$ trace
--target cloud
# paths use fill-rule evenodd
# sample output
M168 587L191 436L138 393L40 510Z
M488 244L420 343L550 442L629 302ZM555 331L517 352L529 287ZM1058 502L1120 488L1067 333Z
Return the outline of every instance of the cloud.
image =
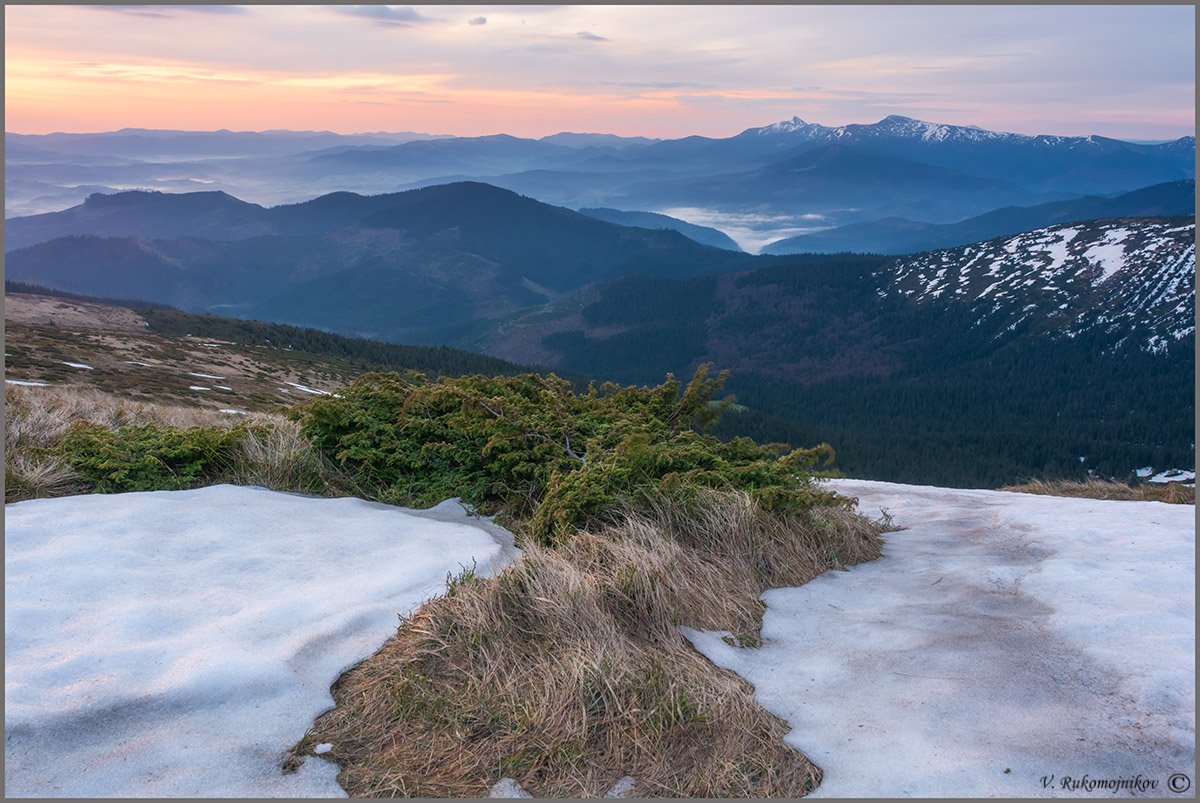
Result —
M487 17L479 16L468 20L468 25L476 26L477 25L486 25L487 21Z
M176 18L176 12L185 12L205 14L218 14L223 15L248 13L244 7L227 5L106 5L87 5L85 8L119 14L149 18L171 19Z
M576 38L589 41L610 41L605 37L601 36L588 31L580 31L575 34Z
M360 17L371 20L378 25L397 27L409 27L413 25L440 21L433 18L423 16L411 7L379 5L350 5L331 7L335 12L344 15Z
M717 89L716 85L684 81L601 81L596 83L601 86L613 86L625 88L644 89Z

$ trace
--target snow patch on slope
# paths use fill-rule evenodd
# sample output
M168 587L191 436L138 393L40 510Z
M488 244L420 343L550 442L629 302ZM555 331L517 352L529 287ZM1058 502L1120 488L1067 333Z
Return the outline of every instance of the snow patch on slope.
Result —
M1084 252L1084 257L1091 262L1095 263L1102 269L1096 283L1102 283L1115 274L1125 266L1125 239L1130 234L1130 230L1126 228L1118 228L1106 231L1102 241L1094 245Z
M22 502L6 506L5 736L6 794L18 796L161 797L343 796L335 765L310 757L294 775L280 773L284 752L302 736L317 715L333 705L328 688L345 669L375 651L396 628L397 619L443 589L447 575L476 562L485 575L516 555L510 535L485 520L471 519L452 501L421 512L348 498L325 499L226 485L189 491L91 495Z
M840 480L830 483L841 493L858 497L860 510L869 515L886 508L904 530L888 534L880 560L824 574L803 586L768 591L760 649L735 649L713 633L685 632L701 652L754 684L756 700L793 726L787 741L811 757L826 773L815 797L1040 797L1072 794L1058 786L1062 778L1157 778L1159 797L1171 772L1194 773L1194 568L1195 526L1193 506L1064 498ZM1052 774L1058 779L1047 789L1040 780Z
M1194 226L1173 226L1162 220L1099 221L1049 227L963 247L901 257L884 268L880 298L904 296L920 303L937 299L951 286L950 298L974 309L977 325L991 327L998 338L1028 318L1030 308L1046 310L1039 323L1044 331L1072 338L1094 329L1122 338L1131 335L1143 350L1161 353L1194 334L1194 285L1195 255Z

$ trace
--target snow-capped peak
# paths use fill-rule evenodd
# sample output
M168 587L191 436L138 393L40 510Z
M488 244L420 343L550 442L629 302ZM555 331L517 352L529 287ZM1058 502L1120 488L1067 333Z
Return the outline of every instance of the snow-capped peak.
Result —
M960 141L977 141L1000 138L1015 137L1019 135L991 131L974 125L966 126L930 122L900 115L889 115L872 126L864 126L878 133L920 139L927 142Z
M758 135L770 135L787 134L801 132L820 132L828 129L824 126L807 122L798 116L794 116L791 118L758 128L750 129L746 133L754 133Z
M898 114L891 114L874 123L854 123L833 127L806 121L797 116L762 127L746 129L741 135L763 135L798 134L811 141L830 141L869 142L879 139L920 140L929 143L975 143L1001 141L1028 143L1052 147L1085 148L1091 150L1111 147L1116 141L1100 136L1031 135L989 130L976 125L962 125L930 122ZM1194 137L1186 136L1158 147L1187 148L1194 146Z

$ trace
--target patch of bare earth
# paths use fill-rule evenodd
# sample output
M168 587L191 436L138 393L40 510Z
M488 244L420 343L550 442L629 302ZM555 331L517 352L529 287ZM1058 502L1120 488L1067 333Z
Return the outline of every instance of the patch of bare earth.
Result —
M6 299L5 340L5 378L22 382L38 382L59 388L93 389L143 402L217 410L264 411L279 409L316 394L310 391L333 392L351 382L362 370L345 361L281 349L243 345L211 338L161 335L147 330L145 321L133 310L115 306L25 294L10 294Z

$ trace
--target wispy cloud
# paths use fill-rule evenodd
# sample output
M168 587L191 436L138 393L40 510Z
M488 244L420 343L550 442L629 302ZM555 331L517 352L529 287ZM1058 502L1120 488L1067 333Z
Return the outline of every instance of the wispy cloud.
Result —
M611 86L638 89L716 89L715 85L683 81L601 81L596 84L602 86Z
M395 27L410 27L414 25L441 21L435 18L427 17L419 13L413 7L378 5L350 5L331 7L336 13L368 19L379 25Z
M169 19L178 18L178 12L221 15L244 14L248 11L244 7L228 5L114 5L107 4L83 6L88 9L139 17Z
M893 9L831 4L758 6L752 16L736 6L607 5L317 5L136 5L126 0L110 6L8 5L5 9L6 116L13 130L96 130L100 127L336 127L341 130L379 130L388 126L458 134L507 133L535 136L566 129L663 136L694 134L724 136L795 115L827 125L874 121L887 114L1027 133L1096 133L1125 138L1168 138L1194 130L1195 9L1182 6L912 6ZM381 102L356 108L352 100Z

